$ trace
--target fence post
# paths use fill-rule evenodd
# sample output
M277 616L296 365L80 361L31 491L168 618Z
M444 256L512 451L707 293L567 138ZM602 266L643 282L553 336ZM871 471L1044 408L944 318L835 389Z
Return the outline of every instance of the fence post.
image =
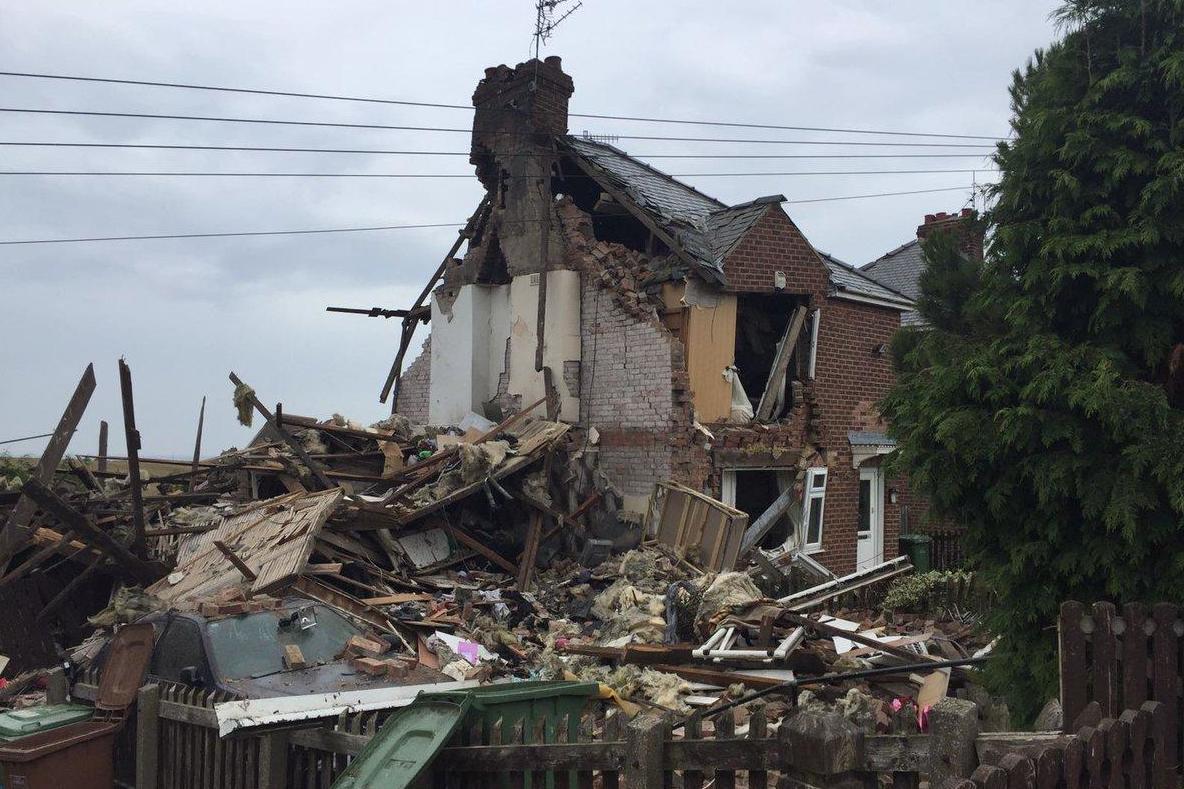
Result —
M137 697L136 724L136 789L156 789L158 782L160 723L159 713L160 693L159 685L152 684L140 688Z
M948 779L968 778L978 765L975 744L979 731L977 704L966 700L947 698L940 701L931 708L929 716L930 746L929 782L931 786L940 786Z
M626 726L624 776L628 789L663 789L663 766L664 746L671 725L665 716L647 713L636 717Z
M286 732L280 731L262 735L260 739L259 760L259 789L284 789L287 785L288 749L288 738Z
M875 784L874 778L860 772L865 768L865 745L863 732L851 722L836 713L799 712L781 726L781 735L787 746L788 762L784 769L794 779L809 785L831 787L861 787Z

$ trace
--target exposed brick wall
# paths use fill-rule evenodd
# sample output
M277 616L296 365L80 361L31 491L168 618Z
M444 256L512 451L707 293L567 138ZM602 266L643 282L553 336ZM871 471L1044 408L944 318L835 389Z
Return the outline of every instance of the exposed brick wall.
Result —
M669 436L675 404L672 382L672 346L681 344L655 319L645 320L627 312L596 275L585 273L582 277L582 356L580 368L581 422L600 433L599 463L601 469L623 494L648 495L654 483L670 476Z
M827 273L824 265L812 247L781 207L773 205L749 231L724 262L724 269L730 290L740 292L774 293L774 273L781 270L786 276L786 293L810 294L812 303L817 305L827 292Z
M855 537L858 521L858 470L852 467L852 453L848 438L848 431L882 431L884 427L875 406L893 384L893 374L889 355L873 353L877 346L888 343L899 326L899 313L894 310L832 298L823 303L820 324L815 387L822 445L826 451L831 471L828 481L822 559L834 572L845 573L855 569ZM884 511L884 555L886 559L898 555L898 542L900 506L891 504L888 489L897 483L889 479L885 484Z
M428 420L430 396L430 376L431 368L430 335L424 342L419 356L405 369L401 378L397 398L395 412L405 416L415 424L426 424Z

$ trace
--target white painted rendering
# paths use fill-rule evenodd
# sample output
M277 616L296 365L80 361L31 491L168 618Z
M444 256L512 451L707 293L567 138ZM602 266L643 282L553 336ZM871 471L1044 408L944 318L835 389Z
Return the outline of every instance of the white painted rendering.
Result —
M535 370L539 274L516 276L509 285L491 286L470 284L462 286L447 313L434 295L432 301L432 329L429 422L436 425L456 424L469 412L483 413L483 404L497 395L501 376L505 371L507 338L510 344L509 393L520 395L523 405L534 402L544 396L543 374ZM579 420L579 397L568 392L563 377L564 361L581 359L579 273L572 271L548 272L544 364L552 368L560 395L560 418L566 421Z
M552 368L555 384L560 394L560 420L573 422L579 419L579 396L569 393L563 379L564 361L581 360L580 311L580 277L577 271L560 270L547 272L547 291L545 325L544 365ZM523 404L532 403L545 395L543 373L535 370L539 274L515 276L510 286L510 335L511 341L509 393L521 395Z

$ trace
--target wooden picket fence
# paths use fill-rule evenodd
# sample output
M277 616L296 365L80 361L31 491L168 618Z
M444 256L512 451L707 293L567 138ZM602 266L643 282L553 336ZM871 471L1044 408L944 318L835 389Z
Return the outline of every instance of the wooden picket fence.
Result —
M1184 624L1177 605L1162 602L1149 607L1139 604L1127 604L1120 609L1111 603L1100 602L1088 607L1076 602L1067 602L1061 606L1059 621L1061 696L1066 733L1072 733L1076 721L1091 704L1096 703L1100 717L1116 719L1126 710L1137 710L1145 701L1154 701L1161 705L1166 726L1163 758L1174 766L1184 751L1184 705L1181 701L1181 683L1184 664Z
M686 789L710 785L722 789L739 785L755 789L776 785L781 775L805 777L821 782L828 775L856 776L872 786L883 776L893 776L895 787L916 787L929 759L929 737L922 735L864 735L853 732L841 718L804 713L771 737L763 704L753 703L744 729L738 731L732 715L720 715L711 720L694 715L675 733L669 715L644 714L628 721L616 708L592 701L577 719L552 717L534 724L493 722L466 727L437 755L428 784L440 787L492 786L579 789L660 788L675 780ZM219 694L178 687L151 685L140 690L134 723L128 726L134 774L124 779L140 789L276 789L329 789L385 721L392 711L341 714L334 720L303 728L218 738L215 704L226 699ZM73 686L76 698L94 698L93 676ZM835 753L845 756L841 763L832 761Z
M1169 740L1167 710L1161 703L1148 701L1135 710L1126 710L1117 718L1105 718L1095 726L1086 726L1076 733L1044 746L1000 754L988 754L968 779L950 779L941 784L941 789L1080 789L1099 787L1110 789L1174 789L1181 784L1175 765L1166 755L1166 744Z

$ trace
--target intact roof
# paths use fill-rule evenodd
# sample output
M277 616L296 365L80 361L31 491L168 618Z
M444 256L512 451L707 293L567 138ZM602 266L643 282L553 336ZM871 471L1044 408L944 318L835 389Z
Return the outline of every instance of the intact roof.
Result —
M920 294L919 279L924 267L924 260L920 242L915 239L889 252L860 269L863 273L884 285L897 291L915 300Z
M910 298L878 282L854 267L820 250L815 250L820 256L827 267L833 295L840 297L844 295L857 298L872 299L886 306L893 307L904 312L912 311L913 303Z
M920 240L914 239L887 253L876 260L862 267L860 271L885 286L895 289L915 301L920 295L919 280L925 264ZM925 321L915 309L902 314L901 321L902 325L921 325Z
M682 249L711 280L724 281L722 262L744 235L763 215L768 206L784 202L784 195L762 197L739 205L729 206L687 185L610 145L575 136L562 138L570 149L649 215L652 220L670 234Z

